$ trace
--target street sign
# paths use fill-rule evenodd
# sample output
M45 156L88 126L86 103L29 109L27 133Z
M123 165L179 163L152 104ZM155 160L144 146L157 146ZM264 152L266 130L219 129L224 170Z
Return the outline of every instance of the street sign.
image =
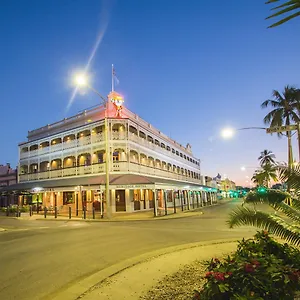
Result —
M288 125L286 126L279 126L271 127L266 129L266 133L273 133L278 132L276 133L289 131L296 130L297 130L297 125Z

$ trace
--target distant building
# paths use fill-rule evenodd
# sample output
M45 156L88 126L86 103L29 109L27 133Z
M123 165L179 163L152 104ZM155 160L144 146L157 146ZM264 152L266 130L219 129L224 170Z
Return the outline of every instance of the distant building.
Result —
M5 164L7 165L0 165L0 207L7 206L11 204L17 204L17 199L14 195L10 194L7 194L4 190L3 192L4 187L10 186L11 185L15 185L17 182L17 169L12 169L9 163Z

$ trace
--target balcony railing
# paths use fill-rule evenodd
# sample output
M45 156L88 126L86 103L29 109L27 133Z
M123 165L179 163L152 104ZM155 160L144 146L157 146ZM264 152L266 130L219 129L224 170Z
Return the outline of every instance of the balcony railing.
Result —
M118 162L113 162L110 167L110 173L115 174L120 172L125 173L133 173L140 174L146 176L151 176L177 180L185 182L192 182L202 184L202 180L190 177L160 168L156 168L136 163L124 161ZM19 178L20 182L33 181L66 177L74 176L78 176L80 177L89 174L105 174L105 163L100 163L86 166L79 166L75 167L58 169L28 174L20 174Z

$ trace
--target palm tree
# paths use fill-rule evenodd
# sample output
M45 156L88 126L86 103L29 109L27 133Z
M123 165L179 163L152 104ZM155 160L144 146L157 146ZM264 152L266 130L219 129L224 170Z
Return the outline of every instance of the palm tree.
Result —
M261 193L259 190L249 192L246 197L244 203L249 204L266 203L275 210L274 213L268 213L245 207L240 207L232 211L228 223L231 228L244 225L249 226L254 226L266 230L275 235L295 245L300 245L300 166L296 165L291 168L285 167L287 168L281 170L282 179L287 181L293 190L292 194L278 190L269 190ZM286 203L290 202L291 206ZM277 212L281 212L280 216Z
M256 171L252 178L251 178L253 182L257 184L257 186L264 186L268 187L271 180L276 181L277 181L277 167L269 163L266 163L262 168L261 170L256 170Z
M296 11L299 9L300 9L300 0L290 0L278 6L271 9L272 10L277 10L277 12L273 14L266 18L268 19L279 16L288 12L292 12L293 13L268 27L270 28L275 27L284 23L298 16L300 16L300 11ZM279 2L279 0L270 0L265 3L267 4L273 3L275 2Z
M271 164L274 165L275 163L274 158L275 160L275 154L273 152L266 149L265 150L261 152L260 157L259 155L258 160L260 160L260 163L262 167L267 164Z
M270 104L274 109L267 114L264 118L264 123L270 125L270 127L274 127L278 126L287 125L287 126L292 124L292 122L299 123L300 119L298 109L299 111L299 90L292 86L286 85L282 94L275 89L272 94L275 99L268 100L264 101L261 105L262 109L268 107ZM293 158L292 153L291 134L290 130L286 132L288 139L288 165L290 166Z
M264 186L265 184L265 179L262 173L258 170L256 170L251 179L257 186Z

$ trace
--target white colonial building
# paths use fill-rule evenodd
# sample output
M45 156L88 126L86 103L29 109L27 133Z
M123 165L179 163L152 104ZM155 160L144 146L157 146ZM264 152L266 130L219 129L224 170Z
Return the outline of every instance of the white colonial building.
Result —
M215 191L210 187L206 187L200 169L200 160L194 157L189 144L185 147L170 138L124 107L120 110L115 103L108 101L107 108L108 139L105 138L105 108L101 106L90 109L71 117L28 132L28 141L19 144L19 175L17 189L32 192L32 196L21 196L20 204L39 203L46 207L58 207L59 211L63 211L69 207L78 211L85 207L89 210L93 207L99 209L99 201L103 199L105 204L105 184L106 142L110 153L108 165L109 169L109 192L112 213L139 211L153 209L155 216L158 211L176 207L184 207L188 209L205 205L212 204L216 199Z

